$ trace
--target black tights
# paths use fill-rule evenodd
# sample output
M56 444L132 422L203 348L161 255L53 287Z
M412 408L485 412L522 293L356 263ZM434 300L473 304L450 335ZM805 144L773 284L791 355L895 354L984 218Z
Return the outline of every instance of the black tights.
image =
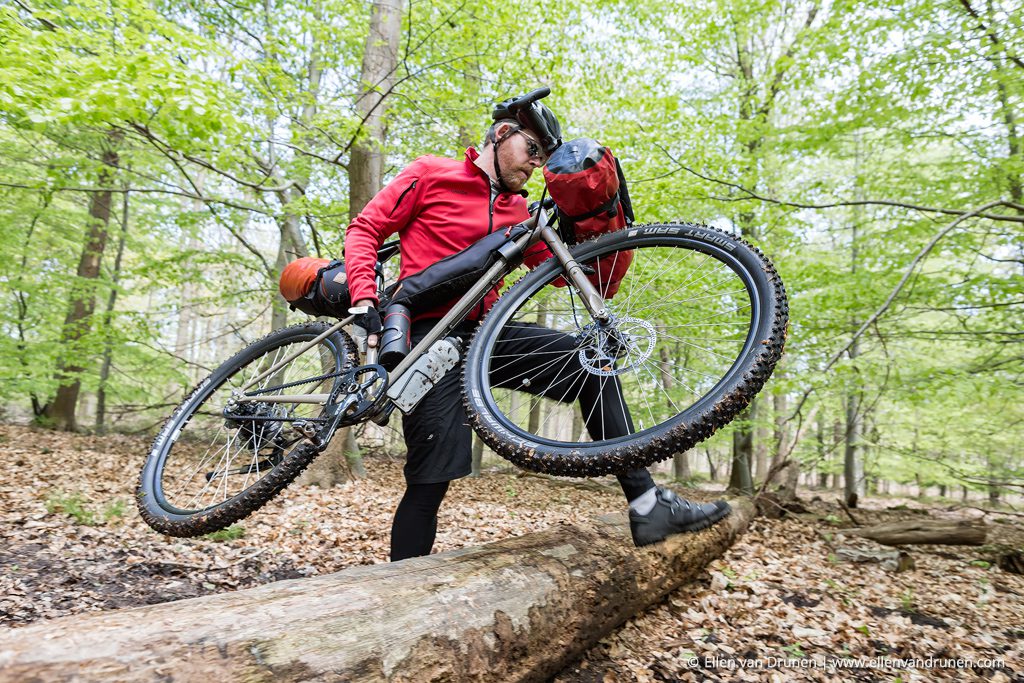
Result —
M412 557L428 555L434 543L437 527L437 513L449 486L449 481L429 484L408 484L404 495L396 511L392 525L390 558L392 562Z
M429 484L408 484L404 495L395 513L391 533L391 547L390 558L392 562L408 558L430 554L436 536L438 511L451 482L440 482ZM632 500L654 486L654 482L647 470L639 469L617 476L627 500Z
M408 483L409 479L454 479L467 475L470 468L471 432L460 402L460 373L452 372L427 394L415 411L402 419L408 452L406 468L407 489L395 513L391 539L391 561L430 554L436 534L438 510L448 489L448 482L425 484ZM578 361L561 363L537 363L538 353L564 353L570 360L578 357L573 337L534 324L521 323L508 326L500 339L502 363L492 364L491 378L494 385L520 389L523 375L528 372L534 392L564 403L579 402L589 432L595 441L634 432L632 422L621 398L621 388L616 378L600 377L584 371ZM627 501L632 501L656 485L647 470L639 469L620 474L618 478ZM418 321L413 327L413 343L422 338L435 321Z

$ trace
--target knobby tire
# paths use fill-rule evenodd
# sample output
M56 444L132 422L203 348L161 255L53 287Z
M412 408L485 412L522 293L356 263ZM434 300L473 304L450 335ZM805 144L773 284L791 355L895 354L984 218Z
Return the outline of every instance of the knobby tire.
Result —
M592 361L586 344L596 345L595 323L567 289L548 286L560 280L561 264L552 258L523 277L498 300L474 336L464 363L464 404L472 427L493 450L516 465L531 471L564 476L599 476L647 466L693 447L736 417L760 390L781 357L788 328L788 304L784 287L772 263L755 247L733 235L709 227L690 224L637 225L572 248L576 261L596 267L598 256L611 260L624 253L637 254L617 295L605 303L612 312L634 306L641 313L619 318L628 329L618 346L620 358L608 353L604 365ZM518 325L542 329L534 319L554 322L584 355L562 361L567 376L577 365L584 370L578 383L591 380L622 382L612 393L625 405L628 393L640 410L627 406L636 422L633 433L611 438L586 438L544 433L541 417L527 419L512 399L503 398L508 385L490 386L491 371L501 354L496 351L510 328ZM664 316L691 316L675 327L693 331L740 330L746 315L747 333L700 345L699 337L670 337L663 332L665 321L643 317L660 306L665 308ZM675 273L675 262L709 268L713 277ZM564 303L553 312L532 301L554 296ZM665 395L665 415L661 415L649 395L659 390ZM677 360L681 349L696 348L689 360L693 370ZM668 378L672 374L695 395L677 399L683 391ZM669 300L676 290L693 294L676 305ZM573 398L568 390L552 399L566 403ZM659 254L661 261L644 262L647 253ZM717 297L712 286L720 286L724 293ZM703 307L709 322L700 323ZM744 308L742 290L750 297Z
M141 515L148 525L166 535L178 537L193 537L221 530L243 519L267 503L298 477L320 452L309 441L299 440L281 457L280 461L246 488L222 501L196 509L181 509L166 500L162 489L168 457L173 457L179 436L202 409L215 415L224 409L223 405L208 403L217 391L238 372L279 349L313 339L329 328L324 322L308 322L274 331L239 352L216 369L209 377L198 384L167 421L156 437L142 471L136 493L136 502ZM352 367L356 354L354 344L347 334L340 332L330 336L317 346L333 353L334 371L343 371ZM308 374L315 376L321 373L314 371Z

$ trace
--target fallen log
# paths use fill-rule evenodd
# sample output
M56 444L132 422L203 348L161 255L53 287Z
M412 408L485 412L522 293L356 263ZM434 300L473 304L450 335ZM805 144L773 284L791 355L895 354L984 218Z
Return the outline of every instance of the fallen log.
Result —
M895 550L888 551L882 550L871 550L856 548L841 547L836 550L835 554L837 559L844 562L861 563L878 563L882 568L892 572L899 572L913 570L916 564L912 557L906 552Z
M960 545L984 545L987 530L984 526L962 521L944 521L912 520L901 522L889 523L865 528L845 530L841 533L861 536L888 545L929 544Z
M51 680L99 681L208 680L284 681L544 681L623 622L699 573L708 562L722 554L753 518L753 504L733 500L734 513L707 531L670 537L667 541L642 549L633 549L624 515L611 515L588 525L562 525L543 531L486 545L390 564L356 567L333 574L274 583L252 589L132 609L66 617L0 633L0 681Z

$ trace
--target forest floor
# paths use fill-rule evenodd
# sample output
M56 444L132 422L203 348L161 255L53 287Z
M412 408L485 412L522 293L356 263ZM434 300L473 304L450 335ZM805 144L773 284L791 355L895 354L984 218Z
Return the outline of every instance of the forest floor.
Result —
M983 680L1024 682L1024 576L1005 572L993 564L993 547L909 546L916 568L895 574L875 564L838 563L835 549L851 543L840 534L852 524L831 499L810 504L810 514L778 520L756 519L743 537L696 580L623 625L554 678L560 683L698 680ZM14 628L39 620L86 612L144 605L233 590L387 560L390 519L403 488L400 462L375 458L367 461L368 478L327 490L295 486L229 533L195 539L171 539L149 530L135 512L132 494L148 442L124 436L84 437L0 424L0 455L6 470L0 485L0 628ZM480 477L454 483L441 513L435 553L543 529L561 521L577 522L624 508L617 486L578 488L512 472L487 471ZM854 514L864 524L923 516L984 519L990 544L1024 549L1024 516L869 498ZM837 669L841 657L860 668ZM707 498L714 493L700 490L689 495Z

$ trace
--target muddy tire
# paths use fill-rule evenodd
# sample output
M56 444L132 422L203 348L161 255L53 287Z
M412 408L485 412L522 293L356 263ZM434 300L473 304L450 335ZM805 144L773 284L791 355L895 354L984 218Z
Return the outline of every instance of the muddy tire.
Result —
M137 506L144 520L154 529L169 536L190 537L218 531L252 514L292 482L320 452L296 431L296 418L320 425L323 405L279 403L249 403L245 409L225 410L232 394L304 343L313 340L329 328L325 323L309 322L277 330L250 345L225 362L195 387L157 434L143 468L136 493ZM336 375L352 367L356 354L352 340L345 333L337 331L257 385L259 396L303 391L329 393L340 379ZM291 385L277 390L274 386Z
M788 326L788 305L784 287L773 265L759 250L733 235L703 226L687 224L638 225L574 247L574 259L590 269L592 282L603 292L616 286L600 280L628 258L631 262L613 297L605 301L612 323L603 325L593 321L572 287L565 287L560 264L552 258L526 275L499 299L473 338L464 363L464 402L472 427L491 448L515 465L532 471L565 476L596 476L644 467L692 447L735 418L762 388L782 354ZM550 342L536 340L525 355L521 341L524 330L538 338L538 330L550 331ZM619 411L628 428L605 430L605 416ZM601 398L586 403L597 387Z

